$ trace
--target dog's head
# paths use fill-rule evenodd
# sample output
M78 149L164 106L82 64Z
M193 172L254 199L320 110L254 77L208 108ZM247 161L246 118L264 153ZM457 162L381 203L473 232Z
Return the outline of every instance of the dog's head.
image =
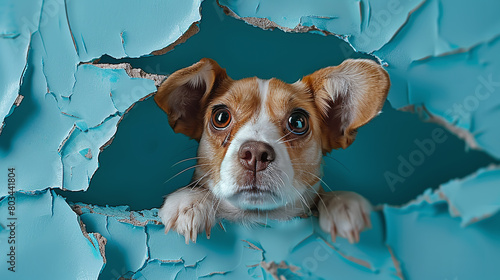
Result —
M313 188L318 188L320 179L322 155L338 148L346 148L354 141L357 129L367 123L380 112L386 98L390 83L387 73L376 63L370 60L347 60L338 66L321 69L293 84L288 84L276 79L264 80L253 78L234 80L213 60L205 58L193 65L173 73L160 87L154 99L168 115L169 122L175 132L179 132L199 141L198 164L193 178L211 190L217 198L230 202L233 206L245 210L271 210L313 198Z

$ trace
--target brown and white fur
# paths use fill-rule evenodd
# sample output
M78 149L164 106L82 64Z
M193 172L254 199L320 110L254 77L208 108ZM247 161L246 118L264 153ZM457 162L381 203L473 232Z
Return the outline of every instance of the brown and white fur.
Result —
M205 231L209 238L211 229L220 218L249 224L265 218L284 220L309 213L312 207L318 207L320 228L331 234L333 241L336 236L346 237L351 243L359 241L359 232L370 225L371 204L357 193L341 191L325 192L321 189L322 166L322 156L337 148L346 148L354 141L357 129L367 123L379 113L387 96L390 83L388 75L382 67L370 60L347 60L338 66L321 69L290 85L277 79L263 80L254 77L233 81L214 60L204 58L196 64L173 73L160 87L154 100L168 115L169 122L175 132L182 133L199 141L198 160L191 184L167 196L159 214L167 232L172 229L185 236L187 242L196 240L198 233ZM309 126L303 134L297 134L305 125ZM220 128L222 121L226 123L226 127Z

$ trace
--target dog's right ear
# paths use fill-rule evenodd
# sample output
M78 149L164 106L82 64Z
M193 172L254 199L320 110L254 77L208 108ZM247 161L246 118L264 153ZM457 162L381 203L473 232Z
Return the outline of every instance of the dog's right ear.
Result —
M224 70L213 59L203 58L198 62L188 67L177 71L168 77L160 86L154 98L156 104L167 113L169 122L175 133L182 133L199 142L203 131L203 122L204 110L213 92L229 78Z

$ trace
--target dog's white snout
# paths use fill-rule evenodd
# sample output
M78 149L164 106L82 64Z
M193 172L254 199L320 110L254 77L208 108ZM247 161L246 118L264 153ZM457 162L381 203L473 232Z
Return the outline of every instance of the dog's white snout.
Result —
M259 141L248 141L241 145L238 152L238 156L243 167L251 171L258 172L266 169L269 164L276 159L276 154L273 147L266 143Z

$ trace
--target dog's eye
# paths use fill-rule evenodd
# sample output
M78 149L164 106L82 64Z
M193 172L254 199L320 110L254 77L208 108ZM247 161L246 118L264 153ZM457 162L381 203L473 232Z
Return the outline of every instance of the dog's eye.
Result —
M224 108L219 108L214 110L212 114L212 125L217 129L224 129L230 124L231 120L231 114L229 110L227 108L223 107Z
M299 135L305 134L308 130L309 128L308 117L306 113L301 111L295 111L289 116L287 126L288 130L293 133Z

